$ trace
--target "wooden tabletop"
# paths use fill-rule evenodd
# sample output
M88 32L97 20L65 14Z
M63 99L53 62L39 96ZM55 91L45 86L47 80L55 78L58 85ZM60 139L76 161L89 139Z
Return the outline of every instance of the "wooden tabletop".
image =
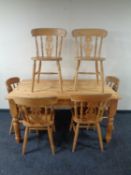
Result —
M94 94L101 93L101 84L97 85L95 80L79 80L78 85L78 90L76 91L73 90L73 80L63 80L63 91L62 93L59 89L59 84L58 80L41 80L40 83L36 83L34 92L31 92L31 80L22 80L18 86L17 88L7 95L7 99L11 99L15 97L40 97L53 96L57 96L58 98L63 100L70 99L70 96L74 94ZM118 99L120 98L119 94L106 85L104 87L104 93L111 93L112 95L112 99Z
M19 117L14 114L14 104L12 100L15 97L40 97L57 96L58 98L58 102L55 107L57 109L70 109L73 105L70 99L71 99L71 95L76 94L95 94L102 93L101 85L97 85L95 80L79 80L78 83L78 90L76 91L73 90L73 80L63 80L63 92L60 92L59 86L59 82L56 80L43 80L39 82L41 83L36 83L34 92L31 91L31 80L22 80L18 86L17 88L16 88L11 92L7 95L7 99L9 99L10 110L13 118L14 123L15 137L17 143L20 143L21 139L18 118ZM108 121L106 131L106 142L109 143L112 137L113 124L115 115L116 114L118 101L120 98L119 94L106 85L104 87L104 93L111 93L112 95L109 106Z

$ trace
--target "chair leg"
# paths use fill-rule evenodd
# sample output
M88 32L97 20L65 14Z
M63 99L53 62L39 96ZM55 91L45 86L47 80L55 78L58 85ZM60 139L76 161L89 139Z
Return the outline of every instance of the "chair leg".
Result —
M28 141L28 136L29 128L27 127L25 128L24 139L22 149L22 154L25 155L26 146Z
M77 86L78 77L78 73L80 65L80 60L77 61L77 62L75 75L74 78L74 90L78 89L77 88L76 86Z
M36 66L36 62L35 60L33 66L32 79L32 93L34 91L35 81L35 74Z
M73 127L73 117L74 113L72 108L71 111L72 114L71 117L72 115L70 124L69 128L69 131L71 131Z
M41 69L42 61L39 61L38 72L38 77L37 81L39 84L40 79L40 75Z
M50 127L46 128L48 129L48 133L49 141L51 148L52 153L54 156L55 152L55 148L53 140L53 129Z
M98 61L95 61L96 76L97 84L98 86L99 80L99 74L98 65Z
M100 73L101 77L102 89L103 94L104 92L104 72L103 65L103 61L100 61Z
M104 150L103 145L102 134L101 130L100 125L98 122L96 125L98 136L99 141L100 149L102 152Z
M78 138L79 130L79 124L78 122L75 128L75 132L74 135L75 133L73 143L72 152L74 152L76 148Z
M63 91L63 87L62 76L60 63L61 62L57 61L57 65L58 69L59 81L61 93Z
M69 131L71 131L73 127L73 120L71 118L70 126L69 127Z
M13 121L11 119L10 129L9 130L9 134L13 134L14 132Z

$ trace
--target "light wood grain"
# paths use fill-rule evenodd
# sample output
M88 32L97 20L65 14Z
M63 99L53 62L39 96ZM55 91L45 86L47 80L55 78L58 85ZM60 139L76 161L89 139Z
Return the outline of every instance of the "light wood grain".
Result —
M119 88L119 85L120 81L118 77L114 76L112 76L108 75L107 77L106 75L105 81L107 85L113 89L113 90L117 92Z
M7 95L7 99L10 100L16 97L25 97L38 98L45 97L56 96L58 99L58 101L56 105L54 106L57 108L62 108L62 109L66 108L70 108L74 105L73 104L71 101L71 96L73 95L77 95L81 94L81 95L97 94L101 93L101 84L96 84L98 83L94 80L79 80L78 85L78 90L76 91L74 91L73 85L74 81L72 80L64 80L63 83L63 90L61 93L59 90L58 84L59 84L58 80L41 80L40 83L36 83L35 91L33 92L31 92L31 88L32 84L31 80L23 80L18 86L17 88L16 88L11 92ZM116 92L110 87L106 85L104 85L104 94L111 94L111 98L109 106L109 111L108 122L107 126L106 139L107 143L111 140L112 136L112 131L114 119L117 108L118 100L121 98L118 92ZM18 129L19 128L17 120L17 116L12 113L12 117L14 118L16 130L15 135L16 133L17 143L20 142L21 139L20 132ZM12 107L13 109L13 104Z
M9 93L13 91L18 85L20 81L20 78L18 77L11 77L6 80L6 84L7 92ZM13 120L13 119L12 117L9 131L9 135L10 134L14 133ZM12 102L10 99L9 102L10 112L11 114L15 112L13 111L12 113L12 106L11 108L12 104ZM18 110L17 106L16 109L17 110Z
M27 142L28 140L28 136L29 130L38 130L36 131L42 130L46 130L48 133L49 140L51 149L53 154L55 154L55 148L53 138L54 119L54 112L53 105L57 103L57 98L55 97L45 97L37 98L21 97L20 97L13 98L14 101L17 105L23 114L23 118L22 123L25 127L24 142L23 140L22 154L25 155Z
M59 82L59 87L61 92L63 89L62 80L62 76L60 62L62 59L61 54L62 52L63 40L66 35L66 31L65 29L53 28L38 28L36 29L32 29L31 33L33 37L35 37L36 54L37 55L32 58L33 62L32 81L32 88L31 86L32 92L33 92L35 88L35 80L37 75L37 82L40 82L40 76L44 74L50 74L48 75L58 74ZM46 72L42 71L42 65L45 61L50 63L50 61L54 61L56 62L57 70L59 71L55 72L50 72L52 71Z
M107 35L107 31L103 29L86 28L84 29L74 29L72 32L72 34L75 40L75 44L76 54L75 58L77 63L76 64L76 69L74 77L74 87L75 91L77 88L78 76L79 74L90 75L95 75L97 84L99 84L99 78L101 81L101 91L104 92L104 72L103 61L106 59L101 56L103 41L103 40ZM86 72L80 71L80 66L82 61L93 62L94 62L94 64L95 72L93 69L91 73L89 70L89 65L87 65L87 69Z
M74 111L72 117L72 125L74 132L74 139L72 148L72 152L74 152L76 148L78 137L79 129L82 128L89 128L93 126L95 126L96 129L98 134L99 143L101 151L105 150L104 149L102 138L101 128L100 125L101 119L102 119L105 107L108 101L110 100L111 94L92 94L88 95L72 95L70 100L74 102Z

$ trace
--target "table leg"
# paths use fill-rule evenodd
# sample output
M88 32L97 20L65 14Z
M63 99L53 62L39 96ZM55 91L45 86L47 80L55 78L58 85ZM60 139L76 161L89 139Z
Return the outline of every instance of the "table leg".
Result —
M17 143L20 143L22 141L21 136L20 129L20 125L18 119L19 118L13 118L13 124L15 135L15 139Z
M112 133L114 121L115 116L117 109L118 100L114 99L110 101L109 108L108 120L106 134L106 143L109 143L112 137Z
M19 119L18 120L19 114L18 109L16 105L13 100L9 100L9 102L10 112L13 119L13 126L15 134L15 138L17 143L20 143L22 139L21 138L20 128Z

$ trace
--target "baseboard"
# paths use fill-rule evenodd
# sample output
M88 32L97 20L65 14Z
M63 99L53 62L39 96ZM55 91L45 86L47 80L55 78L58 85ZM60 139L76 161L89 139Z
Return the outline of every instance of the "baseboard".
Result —
M117 110L117 113L131 113L131 110Z
M9 109L0 109L0 112L9 112Z

